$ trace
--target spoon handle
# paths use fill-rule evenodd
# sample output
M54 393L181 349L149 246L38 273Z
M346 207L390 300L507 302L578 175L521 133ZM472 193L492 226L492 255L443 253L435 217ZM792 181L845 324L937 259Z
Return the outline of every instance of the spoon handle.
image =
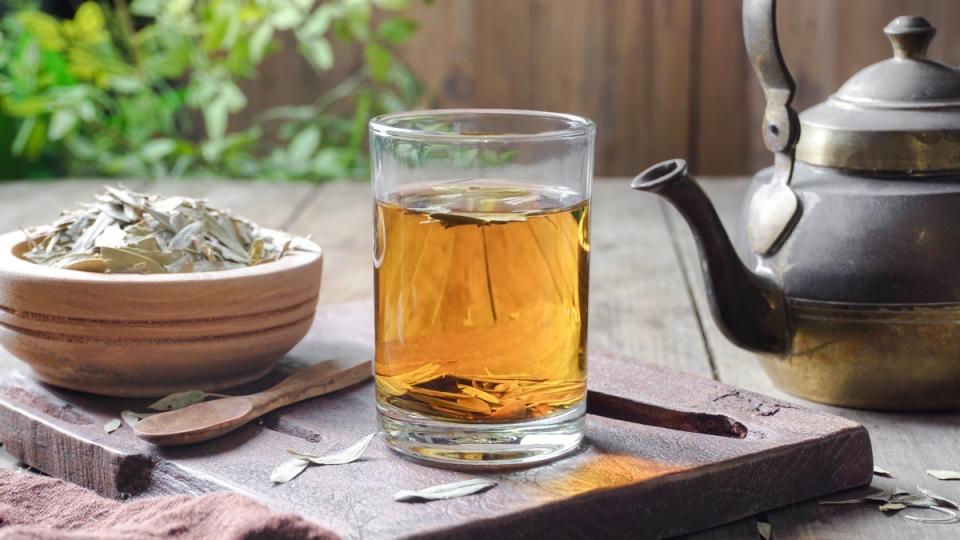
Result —
M372 365L371 360L328 360L294 373L276 385L264 391L247 396L252 402L258 416L290 404L345 388L366 380L371 375Z

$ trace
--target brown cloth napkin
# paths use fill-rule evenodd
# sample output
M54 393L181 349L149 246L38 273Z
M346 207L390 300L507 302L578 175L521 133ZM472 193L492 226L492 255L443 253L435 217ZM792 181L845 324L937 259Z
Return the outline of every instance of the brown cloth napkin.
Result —
M222 492L198 497L184 496L166 496L122 502L104 498L76 485L51 478L0 469L0 540L146 540L161 539L326 540L339 538L336 534L321 528L294 514L275 514L263 505L236 493Z

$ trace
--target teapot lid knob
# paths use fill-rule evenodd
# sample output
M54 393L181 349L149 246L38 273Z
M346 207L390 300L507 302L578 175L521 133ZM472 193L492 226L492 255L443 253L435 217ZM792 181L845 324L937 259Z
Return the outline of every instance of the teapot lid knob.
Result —
M884 32L890 40L893 47L895 58L925 58L928 47L936 33L936 29L922 16L898 16L884 28Z

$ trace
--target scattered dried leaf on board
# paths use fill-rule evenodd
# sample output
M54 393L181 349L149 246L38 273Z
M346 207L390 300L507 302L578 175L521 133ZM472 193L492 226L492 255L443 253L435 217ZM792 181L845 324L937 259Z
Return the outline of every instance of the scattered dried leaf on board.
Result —
M129 410L125 410L121 412L121 417L124 422L132 428L136 426L139 421L150 416L158 413L140 413Z
M758 535L762 540L772 540L772 527L770 523L764 520L758 518L756 522L757 529Z
M122 426L122 420L118 418L114 418L105 423L103 427L104 431L108 434L112 433L118 429Z
M480 478L473 478L464 481L442 484L429 487L414 491L412 490L402 490L397 492L394 497L394 500L400 502L418 502L449 499L461 497L478 493L489 489L497 485L497 482L491 480Z
M365 453L376 434L371 434L364 437L349 447L333 453L321 456L291 450L287 450L293 457L282 464L272 471L270 479L274 484L286 483L293 479L311 465L341 465L356 461Z
M892 474L886 470L877 466L874 466L873 471L873 475L882 477L893 478Z
M918 486L919 495L901 489L885 490L874 489L871 493L858 498L842 500L821 500L820 505L835 505L865 503L880 503L878 509L885 513L893 513L910 508L936 511L945 514L946 518L929 518L913 515L905 515L904 517L911 520L924 523L953 523L960 522L960 518L954 510L960 509L959 503Z
M940 480L960 480L960 472L956 471L948 470L926 470L927 474L931 476Z
M189 391L179 392L168 395L149 405L148 408L155 411L170 411L186 407L193 404L203 401L209 397L227 397L221 394L213 394L198 390L191 390Z

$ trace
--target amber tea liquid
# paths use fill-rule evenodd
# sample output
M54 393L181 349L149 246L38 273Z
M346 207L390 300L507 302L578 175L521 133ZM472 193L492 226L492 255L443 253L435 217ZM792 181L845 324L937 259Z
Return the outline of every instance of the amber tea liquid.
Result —
M589 203L568 189L504 181L476 180L404 186L376 204L375 225L376 351L377 400L381 411L399 410L419 418L467 423L512 423L545 418L583 406L586 394L586 348L589 241Z

